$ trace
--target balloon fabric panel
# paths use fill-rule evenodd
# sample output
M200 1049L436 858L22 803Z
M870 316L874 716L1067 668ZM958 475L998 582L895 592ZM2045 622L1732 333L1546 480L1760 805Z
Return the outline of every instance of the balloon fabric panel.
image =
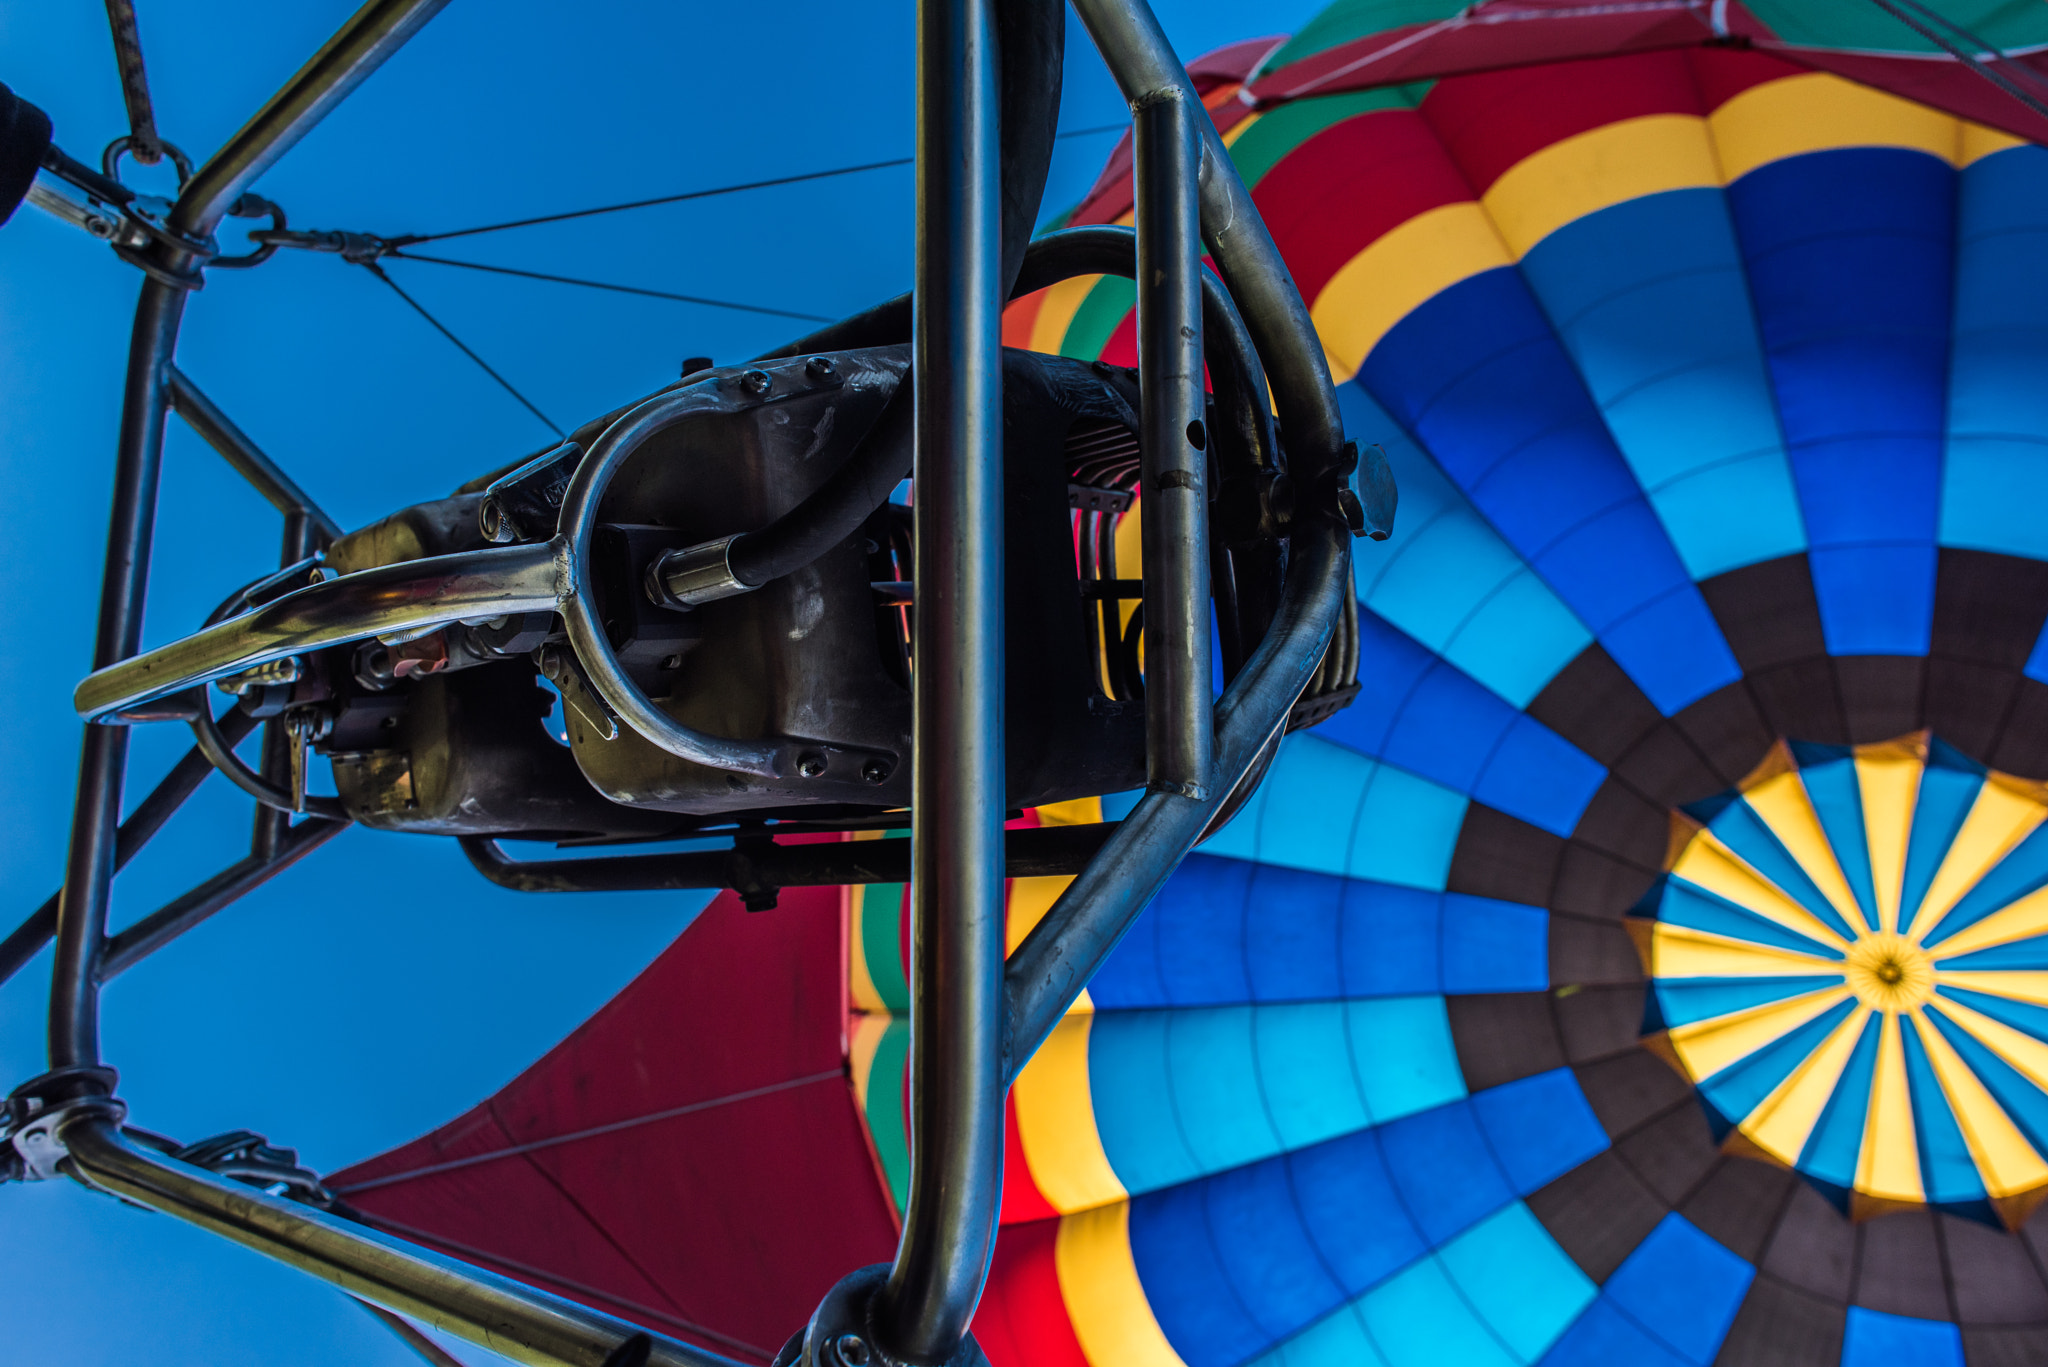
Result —
M1349 435L1385 445L1402 491L1394 536L1355 555L1363 680L1355 705L1285 742L1259 794L1177 872L1018 1080L1009 1107L1003 1227L976 1331L997 1367L1526 1364L2001 1363L2048 1360L2048 1224L2033 1215L2048 1182L2048 840L2027 814L2048 774L2048 548L2033 509L2047 484L2048 152L1932 109L1750 50L1664 50L1260 103L1236 89L1399 25L1445 25L1454 6L1344 5L1278 51L1205 70L1205 98L1303 290L1334 370ZM365 1208L528 1276L764 1359L821 1289L781 1282L698 1307L668 1253L679 1210L750 1198L799 1170L844 1217L804 1275L883 1257L907 1189L905 889L886 884L752 918L725 899L649 973L662 984L767 931L805 968L801 1021L750 1031L790 982L712 982L620 998L640 1038L686 1042L672 1073L694 1078L750 1039L827 1060L815 1081L669 1123L692 1172L809 1145L721 1194L684 1179L631 1181L570 1112L520 1113L517 1090L351 1179L457 1158L488 1160L358 1193ZM1012 304L1005 343L1118 363L1136 358L1129 281L1083 278ZM1010 883L1010 944L1045 914L1065 880ZM1071 221L1130 221L1124 158ZM602 1217L577 1220L536 1176L589 1191ZM2008 34L2039 16L1981 6L1964 17ZM1127 801L1029 813L1027 821L1094 821ZM542 1139L561 1153L499 1162L496 1150ZM479 1211L553 1211L513 1230Z

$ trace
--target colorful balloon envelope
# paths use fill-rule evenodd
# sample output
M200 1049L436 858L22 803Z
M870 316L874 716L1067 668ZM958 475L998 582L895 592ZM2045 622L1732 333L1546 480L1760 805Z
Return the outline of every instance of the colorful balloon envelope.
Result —
M1259 794L1175 875L1014 1088L1002 1234L976 1334L998 1366L2015 1363L2048 1360L2048 952L2048 151L2021 140L2037 117L1960 64L1872 50L1928 47L1876 8L1824 33L1789 11L1655 4L1462 10L1341 5L1291 42L1244 44L1197 65L1219 127L1312 308L1354 439L1384 444L1402 490L1393 538L1356 553L1363 687L1353 706L1285 742ZM795 894L759 916L723 899L578 1036L468 1118L333 1180L363 1217L741 1356L769 1357L841 1273L888 1256L907 1183L904 889ZM1088 277L1014 303L1006 342L1134 364L1130 284ZM1936 19L2008 48L2048 43L2048 17L1992 5ZM1128 159L1118 160L1071 222L1129 221ZM1011 883L1012 944L1045 912L1061 880ZM1087 802L1029 819L1095 820Z

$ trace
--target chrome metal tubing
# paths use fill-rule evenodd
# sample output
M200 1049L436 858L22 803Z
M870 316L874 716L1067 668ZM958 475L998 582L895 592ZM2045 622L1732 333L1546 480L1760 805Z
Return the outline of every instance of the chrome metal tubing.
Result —
M915 511L912 861L911 1180L897 1255L871 1309L878 1347L897 1360L943 1363L962 1345L986 1279L1000 1205L1004 1138L1003 1015L1004 903L1004 502L1000 314L1003 300L995 0L918 0L916 254L914 271Z
M174 349L186 293L150 276L142 282L130 345L94 658L95 670L104 670L134 654L139 643L161 467L167 401L164 375ZM49 1022L51 1067L93 1066L99 1064L97 972L111 891L127 744L125 730L90 727L85 734L63 890L60 896Z
M283 1200L148 1149L126 1138L113 1123L97 1115L83 1114L60 1130L71 1174L117 1196L203 1227L337 1286L349 1294L522 1363L546 1367L604 1367L621 1346L644 1334L650 1352L633 1360L654 1367L739 1367L731 1360L417 1246Z
M349 819L339 797L307 796L302 809L294 807L291 794L245 764L226 740L207 708L207 703L202 690L189 719L200 751L223 776L258 802L262 808L289 820L289 814L297 810L303 810L324 818L345 822Z
M249 856L107 940L98 975L101 982L108 981L287 869L344 830L349 822L314 818L288 830L269 857Z
M1201 150L1196 118L1205 117L1177 87L1152 94L1134 107L1137 338L1142 398L1141 431L1142 477L1141 523L1144 566L1144 666L1149 790L1199 799L1207 794L1213 750L1208 461L1204 413L1201 253L1197 191Z
M167 222L174 231L198 238L208 237L240 195L444 6L448 0L368 0L269 102L200 168L184 186Z
M182 757L121 824L115 838L114 871L119 872L216 768L197 746ZM60 893L54 893L0 944L0 985L5 983L55 934ZM256 724L252 718L235 709L219 725L227 744L238 744Z
M282 514L305 514L324 540L338 539L343 530L312 499L175 366L168 366L167 375L171 408Z
M1326 360L1297 287L1211 121L1203 114L1196 117L1203 145L1201 204L1202 231L1212 259L1242 313L1268 371L1297 480L1315 478L1337 459L1345 439ZM1071 0L1126 99L1134 107L1165 91L1178 91L1191 110L1201 107L1194 86L1144 0Z
M1218 749L1215 781L1203 801L1155 791L1142 798L1084 873L1078 876L1011 956L1005 972L1009 1022L1007 1076L1013 1080L1192 846L1220 805L1281 726L1320 661L1351 583L1346 531L1333 521L1318 521L1296 535L1279 615L1257 650L1217 705Z
M545 543L491 548L370 568L301 589L175 642L98 669L78 684L73 701L82 718L93 720L259 664L358 639L516 613L556 609L558 569L555 545Z

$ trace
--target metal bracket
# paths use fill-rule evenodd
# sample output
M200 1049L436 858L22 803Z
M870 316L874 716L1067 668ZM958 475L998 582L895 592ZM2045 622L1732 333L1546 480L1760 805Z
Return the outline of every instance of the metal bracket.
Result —
M0 1165L0 1180L45 1181L60 1177L59 1166L69 1153L62 1139L62 1128L81 1115L98 1115L117 1125L126 1116L127 1106L111 1095L119 1077L114 1069L103 1067L69 1067L47 1072L20 1085L8 1096L4 1134L11 1151Z
M887 1353L877 1336L873 1304L890 1277L890 1264L876 1264L847 1275L828 1292L804 1329L790 1339L775 1358L772 1367L986 1367L989 1361L970 1332L941 1364L914 1363Z

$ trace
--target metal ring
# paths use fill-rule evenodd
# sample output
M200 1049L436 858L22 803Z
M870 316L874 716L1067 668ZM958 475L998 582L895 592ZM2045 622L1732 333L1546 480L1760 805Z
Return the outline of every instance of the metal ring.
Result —
M288 226L284 210L274 203L254 194L243 194L228 211L232 217L258 217L267 213L271 220L270 227L264 232L283 232ZM212 268L243 269L263 263L274 255L280 245L276 242L258 240L256 248L251 252L239 255L212 257L207 265Z
M612 710L644 738L672 755L713 768L765 778L781 777L779 760L785 747L774 742L738 741L705 735L678 723L660 710L622 668L597 616L589 553L602 497L615 473L647 440L680 419L705 408L707 395L694 384L653 397L620 417L597 438L571 478L562 503L555 542L562 591L558 605L571 644L595 688Z
M124 135L113 140L103 151L101 161L103 173L110 179L119 180L116 168L122 154L135 152L137 144L133 137ZM180 189L191 179L194 169L191 159L177 147L168 141L158 140L156 147L173 162L177 172Z

